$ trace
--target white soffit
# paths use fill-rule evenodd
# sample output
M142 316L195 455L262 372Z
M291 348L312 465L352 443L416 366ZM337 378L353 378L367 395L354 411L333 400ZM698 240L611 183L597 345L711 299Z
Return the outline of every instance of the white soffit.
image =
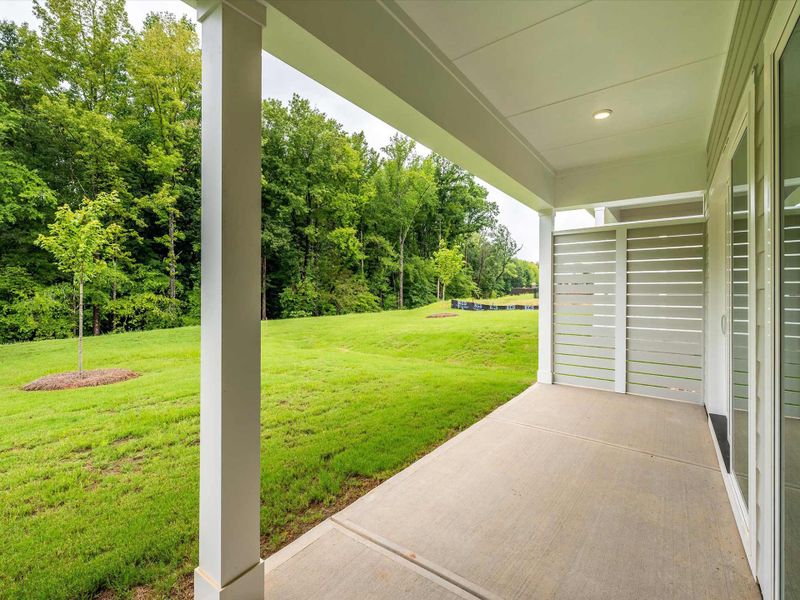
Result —
M667 152L703 150L706 142L737 7L736 0L681 0L562 2L493 2L489 0L396 0L398 4L447 59L540 154L556 171ZM594 121L592 113L610 107L614 115L605 121Z

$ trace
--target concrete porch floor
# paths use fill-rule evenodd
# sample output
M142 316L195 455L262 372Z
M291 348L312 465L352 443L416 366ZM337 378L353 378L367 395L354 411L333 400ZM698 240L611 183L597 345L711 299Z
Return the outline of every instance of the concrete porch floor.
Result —
M269 600L318 598L343 599L557 598L562 599L674 599L745 600L761 598L748 567L725 490L702 406L564 386L537 384L277 553L266 563L266 593Z

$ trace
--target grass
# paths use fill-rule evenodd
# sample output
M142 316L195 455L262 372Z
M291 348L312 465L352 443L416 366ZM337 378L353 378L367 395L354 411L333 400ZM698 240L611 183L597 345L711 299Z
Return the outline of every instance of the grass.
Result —
M75 369L75 340L57 340L0 346L0 596L4 598L90 598L101 592L126 599L140 585L155 597L175 594L195 565L197 549L199 390L199 328L188 328L103 336L85 340L86 368L128 368L143 373L140 378L105 387L43 392L22 392L20 386L44 374ZM460 312L458 318L426 319L425 315L446 309L445 302L420 309L375 314L274 321L263 324L261 525L263 553L268 554L336 508L397 471L530 385L535 376L537 313L520 311Z

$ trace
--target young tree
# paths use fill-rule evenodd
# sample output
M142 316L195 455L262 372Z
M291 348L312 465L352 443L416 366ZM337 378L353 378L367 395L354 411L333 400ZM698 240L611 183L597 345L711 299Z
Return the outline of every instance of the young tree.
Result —
M37 239L37 244L52 254L60 270L72 276L74 283L78 288L78 374L83 377L83 323L84 285L106 266L103 255L112 232L101 222L111 206L118 201L115 193L107 194L103 193L95 199L85 198L78 209L74 210L67 205L63 205L57 210L54 221L48 226L49 235L40 235Z
M431 158L422 159L415 152L416 143L412 140L396 133L391 139L389 145L382 149L386 157L376 175L375 187L378 209L391 228L397 241L398 263L398 306L401 310L404 306L404 285L406 241L419 213L436 200L436 187L433 162Z
M446 299L446 286L462 271L464 264L464 258L458 250L448 248L443 240L440 240L439 249L434 253L433 260L437 276L441 284L441 299Z

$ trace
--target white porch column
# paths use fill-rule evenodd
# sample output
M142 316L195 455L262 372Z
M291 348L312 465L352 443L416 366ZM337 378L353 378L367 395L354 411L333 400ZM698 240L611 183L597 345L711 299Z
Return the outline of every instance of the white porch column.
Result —
M538 358L539 363L537 377L538 382L549 384L553 382L553 309L553 239L554 215L552 211L548 212L539 212L539 322L538 333L539 337Z
M624 394L627 390L627 228L619 227L616 231L616 241L615 264L616 268L615 287L615 353L614 357L615 373L614 391Z
M202 257L199 563L194 578L196 600L264 599L264 569L260 554L260 309L259 301L260 219L260 126L262 30L265 24L266 7L258 2L245 0L201 0L198 4L198 19L202 24Z

